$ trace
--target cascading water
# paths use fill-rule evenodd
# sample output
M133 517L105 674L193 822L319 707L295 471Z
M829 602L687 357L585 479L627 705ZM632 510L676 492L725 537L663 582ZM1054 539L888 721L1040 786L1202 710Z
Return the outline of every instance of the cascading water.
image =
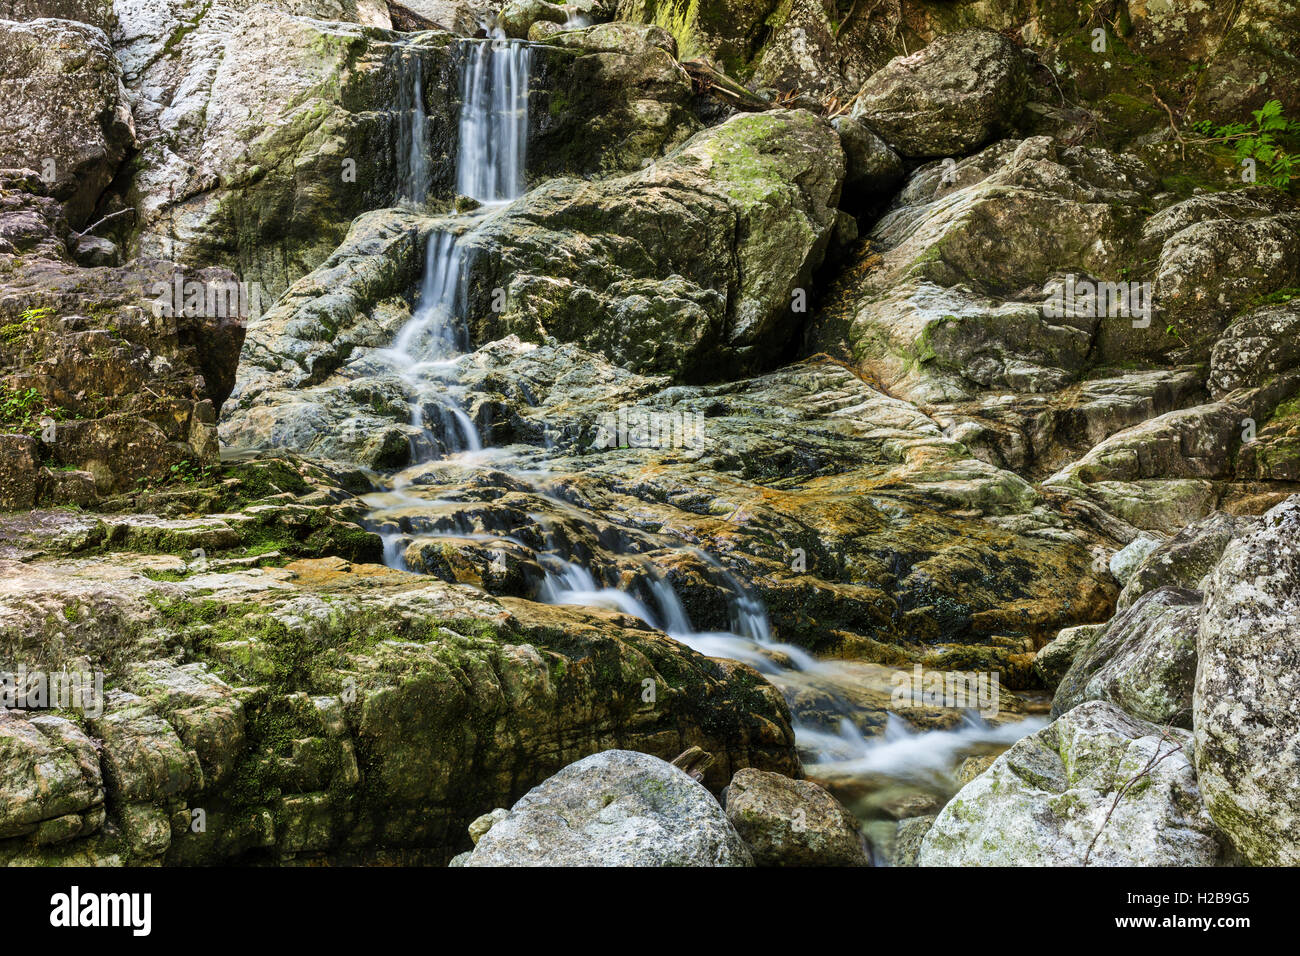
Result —
M423 95L423 64L418 54L403 52L398 73L399 93L398 111L399 141L398 149L399 199L421 205L426 201L431 184L431 175L428 154L428 126Z
M672 583L647 564L640 595L600 584L590 566L561 551L559 540L546 534L546 550L536 554L545 571L536 596L547 603L603 607L642 620L704 655L741 660L766 674L796 710L795 732L804 760L855 779L885 775L900 779L944 773L959 754L980 746L1007 744L1042 725L1033 719L994 727L971 715L957 729L917 733L893 714L883 736L867 739L851 719L862 707L851 702L849 662L820 661L800 647L775 641L764 602L713 557L697 550L728 597L731 631L697 631ZM442 230L430 236L417 309L384 354L413 395L411 420L421 437L411 443L414 469L444 460L449 453L481 451L478 431L452 394L458 384L457 361L469 347L465 312L473 227ZM457 192L489 204L511 201L523 193L527 133L530 56L527 44L498 38L491 41L462 41L460 142L456 173ZM383 535L386 564L405 569L404 546L410 535L496 540L524 548L519 538L448 527L418 513L437 504L410 492L409 478L398 475L389 494L378 495L372 524ZM410 81L412 143L402 181L428 179L420 163L424 121L418 72ZM823 721L815 726L800 721L795 702L809 688L822 704ZM516 469L511 476L549 499L546 488ZM441 441L428 425L431 411L440 417ZM839 726L826 726L826 711L839 716ZM390 517L396 510L405 515L396 525ZM423 200L418 183L409 190Z
M487 41L469 44L461 70L463 104L459 126L459 147L456 186L459 193L486 203L504 202L518 197L523 192L528 122L528 104L531 51L527 44L495 38Z
M427 459L443 451L481 451L481 442L475 425L451 393L455 359L469 347L464 308L471 254L462 234L442 230L429 236L423 280L415 313L400 331L392 346L382 353L411 390L411 422L420 437L412 439L412 461ZM462 41L460 80L464 98L460 118L460 146L456 171L458 192L491 204L513 199L522 194L527 132L530 55L527 44L498 38L486 42ZM422 94L422 77L418 57L404 57L401 112L404 146L401 151L403 195L412 201L423 202L429 188L426 125ZM430 428L430 415L438 420Z

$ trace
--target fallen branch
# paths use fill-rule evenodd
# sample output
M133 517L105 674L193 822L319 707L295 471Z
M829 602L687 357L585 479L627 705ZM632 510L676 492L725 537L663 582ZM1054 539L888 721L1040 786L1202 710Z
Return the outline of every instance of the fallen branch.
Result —
M1150 89L1157 104L1164 108L1168 116L1170 127L1180 145L1181 156L1184 160L1186 157L1186 142L1178 128L1175 120L1175 116L1171 108L1165 103L1151 83L1143 83Z
M1155 766L1171 755L1182 751L1182 744L1176 744L1168 751L1162 754L1160 749L1163 742L1170 739L1169 734L1170 725L1166 725L1163 729L1160 737L1156 744L1155 752L1143 768L1127 780L1118 791L1099 828L1090 843L1085 854L1082 865L1087 867L1092 852L1098 840L1108 824L1120 801L1140 779L1149 775Z
M680 66L690 78L696 93L711 95L739 110L753 112L770 110L773 105L770 101L754 93L701 60L681 61Z
M122 215L135 212L134 208L128 207L109 214L79 232L73 230L72 235L78 239L83 238L101 225L110 220Z

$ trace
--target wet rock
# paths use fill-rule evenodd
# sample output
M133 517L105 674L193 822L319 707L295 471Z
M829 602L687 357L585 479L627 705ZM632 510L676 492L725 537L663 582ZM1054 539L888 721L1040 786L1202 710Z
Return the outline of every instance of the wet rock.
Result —
M922 866L1144 865L1213 866L1223 863L1230 849L1202 802L1190 758L1192 735L1131 718L1112 704L1096 701L1080 705L1041 730L1016 743L946 805L923 840L916 863ZM1127 786L1137 779L1142 786Z
M1300 805L1292 782L1298 771L1294 742L1300 732L1294 702L1300 691L1300 670L1295 663L1295 636L1300 597L1300 498L1293 497L1267 512L1261 521L1228 544L1207 582L1197 641L1199 665L1196 675L1193 715L1197 775L1210 815L1250 864L1287 865L1300 861Z
M759 866L865 866L871 863L857 822L832 795L811 781L791 779L774 773L747 769L735 774L727 789L726 814Z
M402 124L410 122L410 108L394 109L411 94L418 74L425 97L427 160L433 177L427 186L445 196L454 164L437 160L451 149L456 107L449 98L457 70L451 35L431 31L404 38L375 26L338 22L338 5L307 3L286 11L269 4L238 8L219 2L200 11L171 42L172 27L153 12L133 7L122 15L122 30L129 38L120 51L129 85L142 99L135 116L148 140L127 199L141 211L140 227L129 252L209 265L220 263L237 270L240 281L257 287L268 305L287 285L323 261L343 238L353 217L367 210L393 204L403 189Z
M632 751L612 750L595 754L568 766L530 791L512 807L508 816L494 825L479 841L463 866L752 866L751 855L716 801L706 789L683 772L660 759Z
M1053 701L1053 714L1059 716L1087 700L1104 700L1116 704L1132 716L1155 723L1191 728L1192 690L1197 668L1196 635L1201 606L1201 593L1164 586L1145 594L1115 618L1078 650L1067 673L1062 676Z
M135 131L120 70L107 36L100 27L68 20L42 19L26 23L0 22L0 87L7 107L0 121L0 167L25 167L37 170L50 186L52 195L64 202L69 220L75 227L84 224L129 151L136 147Z
M900 155L907 157L932 157L966 153L1009 131L1026 100L1028 81L1024 62L1014 44L993 31L969 30L940 36L922 50L893 60L867 80L860 91L851 115L879 133Z
M522 781L532 783L617 739L669 757L694 744L718 756L703 783L717 791L743 766L798 772L788 713L776 690L743 664L707 660L656 632L605 612L497 602L478 591L384 568L333 559L297 561L284 568L227 562L215 547L201 562L122 552L100 560L53 559L33 568L6 561L0 612L0 654L56 670L72 660L106 670L112 685L103 714L86 720L86 731L103 742L104 785L124 842L113 850L86 841L94 820L72 834L69 820L46 825L43 836L63 859L165 860L186 865L237 859L248 853L357 855L363 860L375 845L400 848L441 863L463 846L466 826L481 813L481 800L505 804ZM464 765L477 765L474 794L460 790ZM165 642L190 648L179 662L165 658ZM207 830L189 826L195 806L207 813ZM653 708L642 700L647 680L657 688ZM50 821L86 809L52 807ZM141 572L162 570L173 580L155 581ZM190 642L202 632L202 651Z

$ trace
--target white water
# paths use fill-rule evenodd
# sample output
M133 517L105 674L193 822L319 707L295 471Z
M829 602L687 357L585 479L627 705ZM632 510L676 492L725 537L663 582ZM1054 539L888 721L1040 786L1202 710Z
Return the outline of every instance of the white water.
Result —
M389 348L378 353L405 380L411 395L411 424L419 433L412 441L412 460L426 460L442 451L480 452L483 448L476 425L449 390L455 379L455 361L470 345L465 321L466 297L471 257L464 235L442 230L429 236L423 277L415 311ZM531 56L526 44L498 38L488 42L462 41L461 84L464 97L459 124L460 144L456 173L458 191L481 201L496 203L516 198L523 193L528 117L528 91ZM402 190L406 198L423 203L431 182L426 157L427 137L419 60L413 57L403 59L402 101L403 137ZM386 556L397 562L396 544L386 543Z
M399 199L421 205L426 201L431 183L428 149L427 119L423 95L423 66L418 54L402 55L399 73L399 96L398 111L399 133Z
M546 603L605 608L639 619L704 655L740 660L767 674L792 703L809 678L830 689L828 706L843 718L835 732L795 719L796 738L805 761L841 776L882 775L905 780L950 772L957 758L976 747L1008 744L1043 725L1039 718L994 726L969 715L957 729L918 732L892 713L884 735L867 739L854 723L848 672L837 661L820 662L801 647L776 641L764 603L715 558L699 551L728 597L730 631L697 631L671 583L647 565L643 596L601 584L591 569L563 553L553 540L539 557L545 572L537 597ZM414 393L411 421L422 437L412 443L412 462L429 463L457 453L482 451L477 429L450 391L457 385L457 360L469 347L465 315L472 231L438 233L430 237L416 311L383 355ZM463 97L456 179L458 192L486 203L508 202L523 193L528 119L529 50L526 44L498 39L488 42L465 41L461 79ZM404 547L409 538L380 512L374 515L384 542L384 563L405 569ZM390 494L374 496L390 509L431 508L435 503L407 492L401 479ZM414 180L419 170L414 142L423 142L423 110L411 107L413 141L408 163ZM450 531L422 535L522 542L507 535L462 534ZM545 494L524 472L499 458L493 463ZM429 422L430 407L439 419L437 435ZM420 98L418 73L411 84L413 97Z
M457 192L485 203L505 202L518 197L523 192L528 122L528 102L531 50L525 43L498 39L469 44L461 74L463 103L459 126L459 149L456 184Z

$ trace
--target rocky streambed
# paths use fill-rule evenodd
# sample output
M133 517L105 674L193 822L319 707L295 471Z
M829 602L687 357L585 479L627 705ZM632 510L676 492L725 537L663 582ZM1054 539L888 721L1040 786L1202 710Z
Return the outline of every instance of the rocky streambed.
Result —
M33 0L1 7L0 77L17 120L0 128L0 632L0 860L22 864L399 863L486 865L1215 865L1295 862L1297 569L1300 211L1281 172L1241 182L1240 134L1215 130L1260 108L1286 149L1300 15L1287 4L1242 4L1227 18L1125 5L885 3L860 12L810 3L719 11L651 4L219 0L202 8Z

